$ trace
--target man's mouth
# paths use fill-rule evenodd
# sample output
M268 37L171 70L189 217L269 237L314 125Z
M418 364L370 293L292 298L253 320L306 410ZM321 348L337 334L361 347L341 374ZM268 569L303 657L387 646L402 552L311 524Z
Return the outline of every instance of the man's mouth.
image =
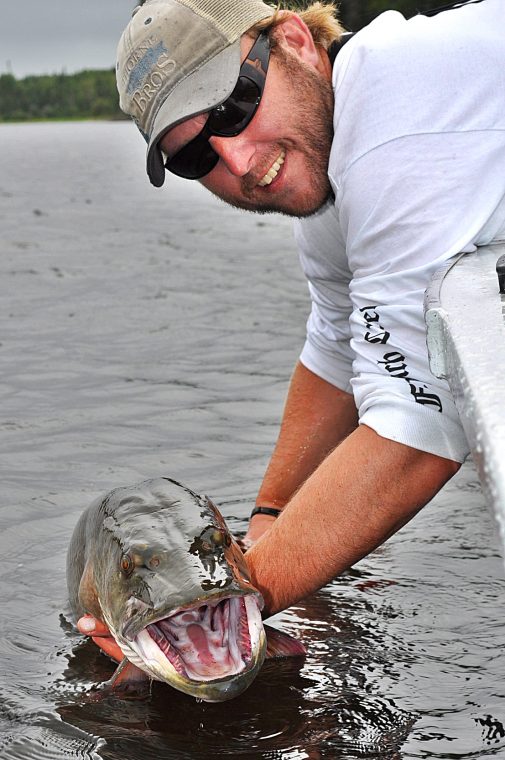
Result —
M283 149L268 171L258 183L258 186L264 187L272 183L272 182L276 177L281 167L284 162L286 153Z

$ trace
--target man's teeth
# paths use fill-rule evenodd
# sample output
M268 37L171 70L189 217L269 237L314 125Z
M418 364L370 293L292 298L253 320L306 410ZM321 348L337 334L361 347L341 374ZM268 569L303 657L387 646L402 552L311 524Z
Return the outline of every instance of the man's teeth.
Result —
M281 166L284 162L285 158L285 151L283 150L278 157L264 177L259 181L258 185L262 187L270 184L277 175L279 171Z

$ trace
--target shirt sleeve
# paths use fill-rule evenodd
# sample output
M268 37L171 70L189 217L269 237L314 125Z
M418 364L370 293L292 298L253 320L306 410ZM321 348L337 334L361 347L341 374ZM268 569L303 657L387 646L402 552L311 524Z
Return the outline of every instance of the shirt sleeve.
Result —
M503 135L473 132L449 135L427 134L402 137L371 150L350 165L338 185L337 198L340 222L351 272L350 295L352 310L350 321L351 343L354 355L352 386L361 421L384 437L456 461L461 461L468 455L468 445L447 383L434 377L429 369L423 308L424 292L436 270L457 253L476 251L475 243L488 243L495 227L504 221L496 219L495 210L503 206L505 158ZM486 177L485 192L478 192L477 177Z

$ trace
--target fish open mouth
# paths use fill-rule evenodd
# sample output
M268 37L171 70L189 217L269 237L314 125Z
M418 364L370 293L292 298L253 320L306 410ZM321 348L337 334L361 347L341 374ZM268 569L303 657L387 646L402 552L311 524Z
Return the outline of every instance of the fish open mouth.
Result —
M180 610L169 616L148 625L135 637L134 645L146 666L157 679L166 674L168 663L181 677L194 681L208 681L226 678L248 670L257 658L259 647L263 637L263 627L259 605L255 595L225 597L190 608Z

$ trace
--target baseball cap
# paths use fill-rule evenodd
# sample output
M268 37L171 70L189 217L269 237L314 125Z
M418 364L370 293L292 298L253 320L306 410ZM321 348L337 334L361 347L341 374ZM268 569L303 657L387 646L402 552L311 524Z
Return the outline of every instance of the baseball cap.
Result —
M147 155L147 172L153 185L159 187L164 184L165 172L159 141L170 128L195 115L207 111L223 102L232 92L238 78L241 60L240 43L241 35L257 22L272 15L275 9L261 0L148 0L134 9L132 17L119 42L117 55L116 76L121 109L133 118L148 144Z

